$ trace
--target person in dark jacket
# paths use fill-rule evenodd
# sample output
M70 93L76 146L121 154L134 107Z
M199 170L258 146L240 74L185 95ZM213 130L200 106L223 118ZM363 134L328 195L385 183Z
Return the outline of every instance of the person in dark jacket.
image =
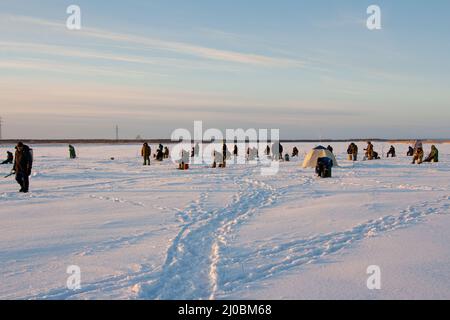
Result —
M159 161L163 161L164 157L163 149L158 149L156 152L156 160Z
M223 162L223 167L227 166L226 165L226 161L228 152L228 150L227 146L224 140L222 148Z
M238 155L238 148L236 144L234 146L233 154L236 158Z
M75 159L76 157L76 152L74 146L70 145L69 146L69 155L70 159Z
M408 147L407 156L413 156L414 154L414 149L410 146Z
M270 147L271 146L267 145L265 150L265 154L266 156L270 156L270 151L271 153Z
M298 157L299 155L299 151L297 147L295 147L293 148L292 157Z
M280 142L279 142L272 144L272 151L273 157L275 160L279 160L283 159L283 147Z
M13 173L15 173L15 178L17 182L21 187L20 192L27 193L29 190L29 177L31 174L33 158L32 154L32 150L26 145L21 142L19 142L16 147L14 163L13 168Z
M438 149L434 146L436 145L432 145L431 147L431 151L427 158L423 161L426 162L439 162L439 154Z
M353 161L357 161L358 153L358 146L354 143L353 142L352 155L353 157Z
M389 156L394 157L396 157L396 152L395 147L391 145L391 146L387 154L387 158L389 158Z
M141 150L141 155L144 159L144 166L146 165L150 165L151 148L150 147L147 142L145 142Z
M166 145L164 148L164 152L163 155L165 159L168 159L169 157L169 149Z
M5 160L1 163L2 165L5 164L13 164L14 157L12 153L8 151L7 152L7 159Z
M333 152L333 147L330 145L328 145L327 148L332 154Z

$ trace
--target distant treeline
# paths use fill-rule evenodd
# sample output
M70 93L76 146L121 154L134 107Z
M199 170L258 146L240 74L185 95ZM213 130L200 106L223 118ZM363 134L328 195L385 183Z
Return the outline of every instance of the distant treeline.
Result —
M15 144L20 141L24 142L24 143L33 145L38 144L137 144L147 142L153 144L161 143L162 144L171 144L180 142L182 141L173 141L169 139L122 139L118 140L112 139L8 139L6 140L0 140L0 144L7 145ZM374 138L370 139L364 138L366 139L323 139L319 140L315 139L281 139L280 143L327 143L350 142L365 142L369 141L376 142L401 143L412 143L417 139L380 139ZM425 143L450 143L450 139L420 139ZM227 141L227 143L235 143L238 141ZM210 143L213 141L202 141L205 143ZM222 143L222 140L216 142ZM249 142L248 140L244 142Z

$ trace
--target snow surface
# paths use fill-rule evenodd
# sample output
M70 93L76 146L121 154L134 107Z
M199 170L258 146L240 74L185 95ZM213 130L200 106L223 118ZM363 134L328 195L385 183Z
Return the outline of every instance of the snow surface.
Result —
M337 299L450 299L450 144L438 145L441 163L412 165L406 155L407 144L396 144L398 158L352 162L346 160L346 143L333 144L340 167L333 169L333 179L315 178L313 170L299 168L304 156L314 145L297 143L301 159L280 163L280 172L274 176L263 176L258 165L230 165L224 169L212 169L200 164L187 171L176 170L173 162L153 163L150 167L141 166L140 145L77 145L78 160L69 160L67 145L33 145L35 160L30 194L20 194L13 178L0 180L0 298L7 299ZM81 289L73 291L66 288L68 265L78 265L81 269ZM378 265L381 269L381 290L369 290L366 285L368 265ZM389 144L375 143L375 150L386 154ZM5 176L12 167L3 165L0 174ZM285 148L290 152L294 144L286 144ZM11 149L2 146L0 155ZM426 154L431 147L425 144Z

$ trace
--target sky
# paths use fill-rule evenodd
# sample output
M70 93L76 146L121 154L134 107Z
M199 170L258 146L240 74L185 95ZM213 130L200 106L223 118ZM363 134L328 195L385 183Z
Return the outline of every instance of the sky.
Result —
M3 138L115 138L115 125L119 125L121 138L169 138L174 129L183 128L193 131L193 121L203 121L203 128L234 129L279 129L283 139L365 138L450 138L449 122L450 118L450 0L423 1L374 1L226 0L131 0L127 1L49 0L0 0L0 115L3 120ZM81 30L66 29L67 7L73 3L81 8ZM381 10L381 30L369 30L366 26L367 6L377 4Z

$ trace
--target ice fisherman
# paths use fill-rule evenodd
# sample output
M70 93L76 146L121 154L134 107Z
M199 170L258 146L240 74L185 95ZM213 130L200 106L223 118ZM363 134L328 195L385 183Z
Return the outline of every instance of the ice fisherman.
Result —
M7 159L5 160L1 163L2 165L5 164L13 164L14 157L12 153L9 151L7 151Z
M367 145L366 149L363 149L367 152L366 153L365 155L367 160L373 160L374 158L374 148L372 143L370 142L372 141L368 141L367 144Z
M146 165L150 165L151 147L147 144L149 143L145 142L141 150L141 155L144 159L144 166Z
M407 156L413 156L414 154L414 149L410 146L408 147Z
M169 149L166 145L164 148L164 152L163 155L165 159L168 159L169 157Z
M421 141L419 140L418 139L415 143L414 147L414 151L412 164L416 164L414 163L421 164L423 161L424 152L423 149L423 145Z
M423 161L426 162L439 162L439 154L438 150L435 145L432 145L431 147L431 151L427 158Z
M27 193L29 190L29 177L31 174L33 159L32 149L29 148L29 146L25 145L21 142L18 142L15 153L13 169L11 173L15 174L15 178L17 182L21 187L20 192Z
M156 152L156 161L163 161L164 156L163 149L164 148L158 148L158 150Z
M227 156L229 152L228 151L227 145L226 144L224 140L222 148L223 160L223 167L227 166L226 165Z
M272 145L272 150L273 158L277 160L279 160L283 159L283 147L280 142L277 142Z
M394 146L392 145L391 145L389 150L387 154L387 158L389 158L389 156L394 157L396 157L396 151Z
M69 148L69 155L70 159L75 159L76 157L76 152L74 146L70 145L68 146Z
M357 161L358 149L357 145L356 144L352 142L348 147L347 152L349 159L349 160L356 161Z

